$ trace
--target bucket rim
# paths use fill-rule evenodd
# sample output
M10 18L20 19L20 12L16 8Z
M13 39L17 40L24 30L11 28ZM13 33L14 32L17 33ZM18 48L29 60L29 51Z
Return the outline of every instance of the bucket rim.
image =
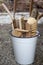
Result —
M31 37L19 37L15 36L12 34L12 30L10 30L9 33L12 37L18 38L22 38L20 39L24 38L22 39L32 38L40 36L40 35L39 31L36 31L36 35Z

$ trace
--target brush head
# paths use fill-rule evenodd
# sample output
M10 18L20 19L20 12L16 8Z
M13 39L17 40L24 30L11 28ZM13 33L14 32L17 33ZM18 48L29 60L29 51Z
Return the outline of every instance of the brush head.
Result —
M33 24L37 22L37 20L35 18L31 17L30 16L27 22L29 24Z

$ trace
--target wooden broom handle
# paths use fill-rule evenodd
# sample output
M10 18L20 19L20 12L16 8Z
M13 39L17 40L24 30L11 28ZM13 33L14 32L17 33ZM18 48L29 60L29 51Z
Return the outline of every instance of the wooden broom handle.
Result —
M30 5L30 15L31 17L31 13L33 8L33 0L31 0Z
M7 7L3 2L2 5L6 11L7 11L10 16L10 17L13 22L13 18L12 15Z
M16 0L14 0L14 14L15 16L16 8Z
M12 16L9 10L5 4L3 2L2 5L6 11L7 11L10 16L11 20L13 21L14 18ZM12 30L14 30L14 27L12 23L11 22L12 26Z
M16 28L15 30L21 32L29 32L29 30L20 29Z
M15 18L16 6L16 2L18 1L14 0L14 18ZM21 30L22 28L21 21L19 21L19 26Z

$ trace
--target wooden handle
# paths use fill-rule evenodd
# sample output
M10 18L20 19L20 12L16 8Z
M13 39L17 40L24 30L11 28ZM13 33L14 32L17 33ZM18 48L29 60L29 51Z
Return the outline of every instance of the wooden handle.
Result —
M31 0L30 5L30 15L31 17L31 13L33 8L33 0Z
M38 21L42 16L43 18L43 14L39 14L39 16L37 18Z
M19 28L22 29L22 27L21 23L22 23L20 18L19 23Z
M5 4L3 2L2 5L6 11L7 11L10 16L10 17L13 22L13 18L9 10ZM14 27L12 23L12 28L14 31Z
M29 32L29 30L25 30L16 28L15 30L19 31L20 32Z
M16 8L16 0L14 0L14 10L13 8L14 12L14 18L15 20L15 16Z
M14 14L16 11L16 0L14 0Z
M5 4L3 2L2 5L6 11L7 11L13 21L13 18L9 10Z

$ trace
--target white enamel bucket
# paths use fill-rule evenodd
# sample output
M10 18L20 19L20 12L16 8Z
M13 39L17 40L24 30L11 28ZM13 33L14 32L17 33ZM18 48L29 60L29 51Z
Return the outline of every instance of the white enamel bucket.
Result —
M35 52L36 48L37 40L39 33L38 32L35 34L37 35L31 38L20 38L16 37L11 34L12 31L10 31L11 38L13 45L15 57L16 62L20 64L27 65L28 64L32 64L34 62Z

